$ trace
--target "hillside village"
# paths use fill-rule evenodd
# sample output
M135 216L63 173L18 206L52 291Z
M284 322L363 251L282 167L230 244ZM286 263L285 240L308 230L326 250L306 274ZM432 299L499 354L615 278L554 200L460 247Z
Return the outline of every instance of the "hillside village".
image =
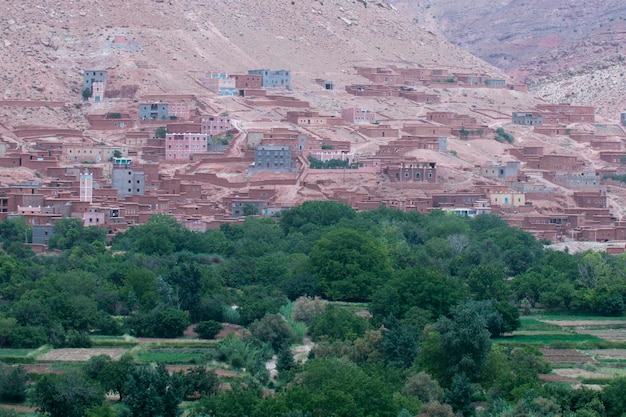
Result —
M0 168L11 173L1 184L2 218L22 217L33 227L33 245L43 250L52 234L55 221L67 216L81 218L86 226L105 227L111 235L147 221L152 214L170 214L192 231L202 231L242 220L245 215L273 216L307 200L337 200L362 211L383 206L424 213L439 209L467 217L491 212L547 241L626 241L626 224L615 200L626 194L624 148L626 113L619 125L596 120L594 107L541 103L529 94L526 87L483 73L461 73L449 68L428 68L418 63L412 66L364 67L344 68L358 82L343 85L331 79L314 79L315 91L292 89L292 73L287 69L251 69L227 73L208 71L197 78L198 94L180 94L176 91L138 97L123 97L115 70L84 68L81 95L70 101L2 100L0 107L17 112L50 110L71 113L85 129L71 129L50 125L17 125L1 137ZM470 99L480 94L493 105L477 107ZM621 242L607 247L614 254L625 250ZM117 35L112 42L132 43L125 35ZM15 180L16 173L23 173L23 180ZM485 162L485 155L493 155L493 160Z

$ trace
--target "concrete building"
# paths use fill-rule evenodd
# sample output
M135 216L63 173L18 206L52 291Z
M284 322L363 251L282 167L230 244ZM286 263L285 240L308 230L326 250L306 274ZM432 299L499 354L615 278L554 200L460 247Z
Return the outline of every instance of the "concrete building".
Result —
M262 76L260 75L245 74L241 75L237 74L228 76L235 81L235 87L237 90L248 89L258 89L262 88Z
M83 74L83 89L89 89L93 91L92 88L94 83L98 82L106 85L108 77L107 71L101 70L85 70Z
M512 117L512 123L520 125L528 125L532 126L537 125L542 125L543 119L542 115L538 113L528 112L513 112Z
M506 81L501 79L486 79L484 82L487 87L492 88L505 88L506 86Z
M85 202L92 203L93 199L93 176L86 168L85 172L80 174L80 201Z
M259 147L255 150L254 159L254 166L255 170L282 170L291 168L292 165L291 160L291 148L288 146L284 146L264 145Z
M167 133L165 140L165 160L193 160L193 156L198 153L207 153L207 147L208 137L206 134L188 133Z
M390 164L386 167L384 167L382 172L393 182L420 182L437 183L437 173L436 164L432 162L405 161L398 164Z
M136 170L132 165L132 160L129 158L116 158L113 165L111 177L111 187L117 190L119 198L124 198L130 195L143 195L145 192L145 176L144 172Z
M621 114L621 122L623 126L626 126L626 112L622 113Z
M47 224L43 225L32 225L32 243L35 244L44 245L47 247L49 239L54 235L53 226L54 225Z
M291 78L290 72L286 70L279 70L273 71L265 69L261 69L257 70L252 70L248 71L248 74L253 75L261 75L262 79L262 88L284 88L290 90L291 88L290 82Z
M140 120L169 120L169 104L165 103L153 103L151 104L140 104L139 106Z
M212 73L206 77L205 82L206 87L211 90L223 96L234 96L239 94L239 91L236 85L236 79L231 77L225 73Z

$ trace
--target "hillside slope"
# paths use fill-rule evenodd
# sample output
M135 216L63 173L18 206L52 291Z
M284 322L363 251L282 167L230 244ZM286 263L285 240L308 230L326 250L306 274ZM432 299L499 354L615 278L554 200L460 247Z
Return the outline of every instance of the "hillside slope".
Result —
M256 67L287 68L293 71L295 88L306 78L321 76L341 78L347 69L355 65L397 62L481 70L497 73L495 69L425 29L388 3L344 0L323 1L305 0L281 0L270 2L247 0L209 2L198 0L184 2L141 0L131 2L90 0L74 1L35 0L27 3L5 2L0 6L0 23L4 29L0 43L0 53L4 57L0 62L0 90L4 99L20 98L62 100L79 96L83 69L105 68L113 73L109 87L126 96L163 92L197 93L201 79L207 71L241 72ZM115 34L125 34L132 42L121 45L111 43Z

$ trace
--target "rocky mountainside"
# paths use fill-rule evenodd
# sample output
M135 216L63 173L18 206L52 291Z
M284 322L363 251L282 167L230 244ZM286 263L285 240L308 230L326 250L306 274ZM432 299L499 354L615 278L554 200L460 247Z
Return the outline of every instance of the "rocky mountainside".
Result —
M433 20L443 35L449 40L488 62L506 71L513 79L528 82L536 93L547 101L594 105L598 107L598 113L612 119L617 119L626 106L624 99L624 63L626 56L624 45L626 38L626 3L614 0L577 2L566 0L541 1L537 0L492 2L487 0L465 1L432 0L414 8L419 20L426 21Z
M29 2L3 2L0 6L0 24L2 28L0 71L0 91L5 100L19 98L62 100L79 95L83 69L108 68L114 75L109 87L124 95L170 92L191 93L199 88L198 82L207 71L236 72L258 67L284 68L293 70L296 88L303 78L298 73L313 77L340 77L355 65L389 63L439 65L462 69L498 71L420 25L385 1L355 0L280 0L269 2L253 0L211 1L193 0L185 2L146 0L127 2L108 0L34 0ZM115 34L124 34L131 42L121 45L112 43Z

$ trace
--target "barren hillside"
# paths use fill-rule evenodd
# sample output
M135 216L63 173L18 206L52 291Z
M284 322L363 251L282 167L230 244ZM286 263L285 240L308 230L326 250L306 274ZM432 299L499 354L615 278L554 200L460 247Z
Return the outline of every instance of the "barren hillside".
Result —
M359 64L394 63L415 63L497 71L461 49L451 45L384 1L333 0L329 1L297 0L282 0L267 2L248 0L206 2L198 0L184 2L141 0L131 2L90 0L76 1L35 0L25 3L4 1L0 8L0 23L4 29L0 46L1 62L0 90L5 99L23 98L57 100L79 97L83 69L106 68L113 74L109 88L125 95L139 94L168 92L199 93L199 82L207 71L237 72L257 67L288 68L294 73L294 87L301 88L306 80L324 76L342 81L346 69ZM121 45L112 43L115 34L125 34L131 43Z
M598 106L598 113L615 121L626 106L624 99L624 63L626 52L623 48L626 37L626 4L615 0L577 2L565 0L545 1L541 0L517 1L507 0L495 3L488 0L468 1L432 0L422 5L413 7L413 11L424 24L430 21L449 40L488 62L506 71L514 79L531 83L532 90L547 101L592 105Z

